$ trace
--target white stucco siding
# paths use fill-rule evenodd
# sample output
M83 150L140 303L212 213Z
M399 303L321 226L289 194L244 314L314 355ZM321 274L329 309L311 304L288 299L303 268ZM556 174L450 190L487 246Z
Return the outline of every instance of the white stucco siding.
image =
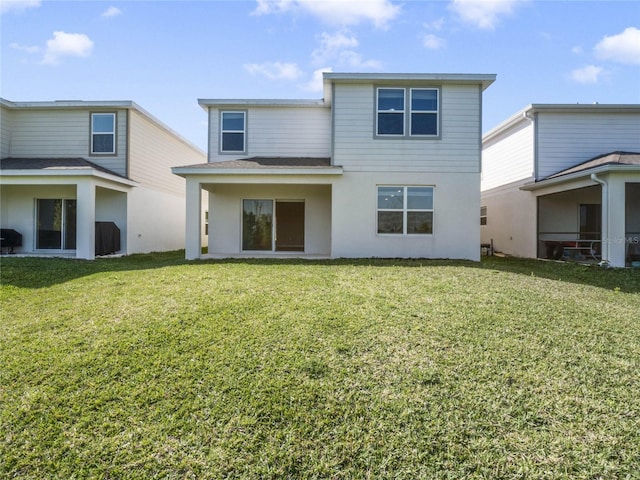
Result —
M370 171L389 172L396 171L476 173L480 170L481 89L479 85L427 85L403 84L398 87L436 86L440 88L440 138L375 137L375 86L370 84L336 84L333 98L334 120L334 164L343 166L346 171Z
M445 258L480 260L480 232L479 217L480 201L478 173L445 174L433 173L401 173L345 172L342 178L336 181L333 188L332 234L333 240L332 256L352 258L365 257ZM378 185L409 186L434 186L434 222L432 235L381 235L377 233L377 189Z
M572 113L550 112L538 112L538 180L600 155L616 151L640 152L640 113L608 113L604 112L592 113L584 112Z
M10 156L10 145L12 125L12 112L7 108L0 106L0 158L5 158Z
M185 183L184 179L171 173L171 167L182 165L189 165L207 162L205 154L167 130L156 124L135 110L130 110L130 120L129 177L142 185L179 196L184 196Z
M225 106L225 107L209 109L209 161L215 162L247 157L263 156L310 157L329 157L331 153L331 113L329 107L308 106L261 107L251 106ZM247 112L246 123L246 153L220 153L220 111L243 111Z
M126 110L52 109L30 109L13 111L10 156L15 157L70 158L74 157L85 158L120 175L126 175L127 142L127 115ZM100 111L117 112L116 143L116 155L90 155L90 135L91 113Z
M131 189L129 194L127 211L128 225L126 244L128 254L175 250L184 248L185 216L185 202L184 195L180 196L143 186Z
M482 153L482 165L481 190L485 191L503 185L533 177L534 173L534 144L533 140L534 128L531 121L524 119L511 128L488 141L484 142Z

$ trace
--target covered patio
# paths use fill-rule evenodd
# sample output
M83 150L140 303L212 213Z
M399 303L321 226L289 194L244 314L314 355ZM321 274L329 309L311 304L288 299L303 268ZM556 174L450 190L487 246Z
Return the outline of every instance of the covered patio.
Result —
M536 182L522 186L522 190L530 191L537 197L537 232L538 258L587 262L602 262L615 267L635 266L640 259L640 154L616 152L601 156Z
M334 180L342 175L342 168L330 165L330 158L318 158L252 157L248 159L217 162L173 168L172 172L185 178L187 195L186 210L185 255L187 259L242 257L287 257L322 258L331 256L332 208L332 187ZM201 231L203 225L206 230L208 251L204 256L201 252ZM202 191L208 192L208 203L203 210Z

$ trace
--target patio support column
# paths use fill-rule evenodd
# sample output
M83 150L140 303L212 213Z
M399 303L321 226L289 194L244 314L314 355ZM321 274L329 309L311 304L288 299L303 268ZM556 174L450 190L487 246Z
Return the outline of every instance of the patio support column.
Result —
M626 251L627 247L625 229L625 183L622 178L619 178L615 174L609 175L608 184L609 186L608 191L609 197L607 202L608 208L607 216L608 220L608 238L602 238L608 245L609 258L608 259L611 266L618 267L624 267L626 260Z
M202 195L201 190L201 185L196 177L186 177L186 209L185 248L185 259L191 260L200 258L201 252L201 199Z
M91 260L95 259L95 217L96 195L96 187L92 181L79 181L76 187L76 197L77 201L76 212L76 258Z

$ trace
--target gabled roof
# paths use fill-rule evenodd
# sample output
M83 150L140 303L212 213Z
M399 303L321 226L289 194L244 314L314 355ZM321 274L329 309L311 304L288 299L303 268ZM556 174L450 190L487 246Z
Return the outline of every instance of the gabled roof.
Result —
M23 158L7 157L0 160L0 176L9 174L14 175L28 174L32 175L40 173L44 175L64 174L83 175L92 175L98 173L99 176L106 177L114 177L113 179L132 186L138 184L130 179L98 165L83 158Z
M331 159L324 157L252 157L250 158L233 160L175 167L171 170L177 175L191 174L306 174L342 174L342 167L331 165Z
M640 153L630 152L614 152L602 155L601 155L574 166L551 175L543 180L555 178L574 173L582 172L594 168L609 165L635 165L640 167Z

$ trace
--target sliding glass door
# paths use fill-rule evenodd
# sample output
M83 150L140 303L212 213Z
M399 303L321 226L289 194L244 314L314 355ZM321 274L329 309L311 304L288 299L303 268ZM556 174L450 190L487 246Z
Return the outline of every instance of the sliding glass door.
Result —
M76 249L76 206L77 204L75 199L37 199L36 204L36 249L68 250L72 250Z
M299 252L304 251L304 241L305 206L304 201L294 200L244 199L242 205L243 209L242 226L242 251L274 251Z
M273 247L273 201L262 199L244 199L243 204L242 246L244 251L272 251Z

